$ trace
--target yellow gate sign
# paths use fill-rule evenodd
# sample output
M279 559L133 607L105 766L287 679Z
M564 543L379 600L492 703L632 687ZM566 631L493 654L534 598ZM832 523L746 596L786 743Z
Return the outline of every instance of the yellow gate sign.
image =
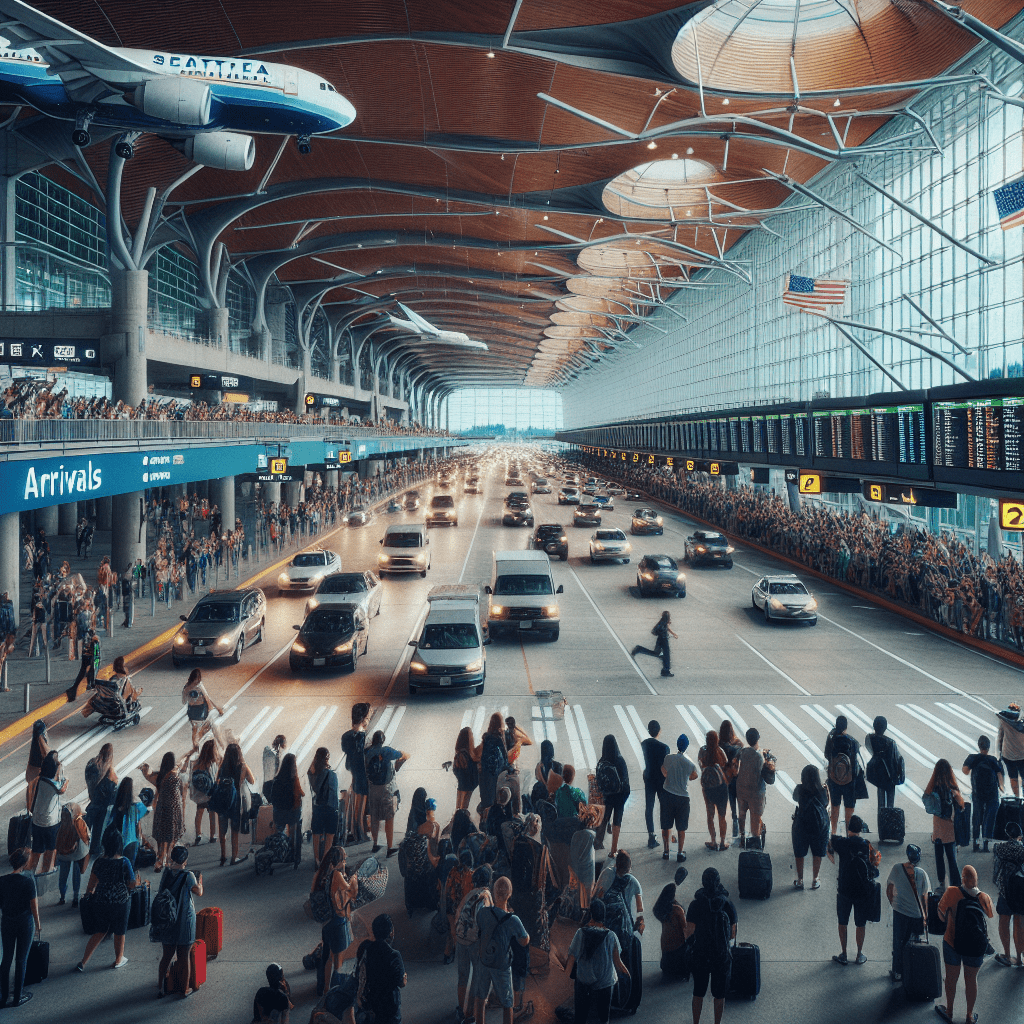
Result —
M821 494L822 491L821 478L820 474L814 473L806 473L800 472L799 491L802 494Z
M1024 500L1000 499L1000 529L1011 531L1024 531Z

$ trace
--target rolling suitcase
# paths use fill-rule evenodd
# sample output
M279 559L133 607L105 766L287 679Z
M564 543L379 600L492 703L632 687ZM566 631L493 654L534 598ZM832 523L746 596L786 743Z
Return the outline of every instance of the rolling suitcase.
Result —
M144 881L129 891L130 903L128 929L146 927L150 924L151 886L149 881Z
M205 943L207 959L214 959L221 951L223 947L223 912L218 906L201 909L196 915L196 937Z
M29 985L36 984L47 979L49 964L49 942L33 941L30 947L26 964L24 984Z
M206 953L205 944L202 940L198 940L190 947L189 954L184 963L176 958L169 972L167 989L171 992L179 992L184 993L186 989L191 988L193 992L206 982Z
M970 801L965 801L963 808L954 807L954 829L956 846L961 847L971 846L971 805Z
M905 823L905 813L903 808L897 807L883 807L878 809L877 821L879 842L894 842L900 844L904 842L906 832Z
M87 935L95 934L100 930L100 926L93 894L86 892L81 897L79 905L83 933Z
M938 905L943 893L936 890L926 893L927 909L927 922L929 934L938 935L944 935L946 928L946 923L938 916Z
M26 811L12 817L9 822L8 837L8 854L10 855L15 849L31 847L31 831L32 815Z
M261 845L265 844L269 836L276 831L274 826L273 817L273 807L268 804L264 804L258 809L252 843L256 845Z
M642 1000L643 988L643 974L642 947L640 936L634 932L620 954L624 964L629 972L629 977L620 975L613 989L611 1004L613 1011L620 1014L635 1014Z
M881 922L881 884L877 881L870 882L871 888L871 892L867 902L867 921L877 923Z
M994 828L995 834L993 838L998 842L1007 840L1006 825L1013 821L1024 826L1024 799L1013 797L1003 797L1000 801L997 811L996 819Z
M750 1000L756 999L761 989L760 950L756 944L745 943L734 943L732 950L733 956L729 994Z
M938 946L932 945L925 938L914 937L904 946L902 962L902 984L904 992L909 999L921 1001L928 1001L940 998L943 990L940 952Z
M762 851L746 850L739 854L738 863L738 880L739 898L744 899L756 899L765 900L770 898L773 885L773 875L770 855Z

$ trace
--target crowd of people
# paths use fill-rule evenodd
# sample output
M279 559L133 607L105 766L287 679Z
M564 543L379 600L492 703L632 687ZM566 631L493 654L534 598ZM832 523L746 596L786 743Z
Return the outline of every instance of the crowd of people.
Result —
M979 555L948 531L935 536L920 523L893 531L888 523L865 513L841 512L809 504L795 512L779 494L750 488L726 489L716 480L682 479L666 469L628 469L620 474L623 481L742 538L746 538L830 576L886 597L961 633L1024 650L1024 567L1009 551L994 559L984 548Z

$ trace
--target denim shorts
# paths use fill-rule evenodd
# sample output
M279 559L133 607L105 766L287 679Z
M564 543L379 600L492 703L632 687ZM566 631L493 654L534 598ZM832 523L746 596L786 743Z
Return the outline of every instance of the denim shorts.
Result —
M961 955L943 939L943 960L946 965L952 967L961 967L980 968L983 964L984 960L984 956L973 957Z
M510 1009L514 1003L511 967L491 968L482 965L477 958L473 964L473 971L472 992L474 999L486 1000L492 985L494 990L495 996L504 1009Z

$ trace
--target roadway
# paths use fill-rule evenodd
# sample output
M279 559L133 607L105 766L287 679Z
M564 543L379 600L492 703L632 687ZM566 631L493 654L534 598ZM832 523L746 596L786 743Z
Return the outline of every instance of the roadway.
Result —
M439 819L446 821L454 806L454 779L442 769L463 724L479 732L494 709L513 715L534 739L552 738L558 758L592 772L605 733L616 733L634 785L620 845L632 851L648 906L646 1020L676 1020L686 986L661 988L658 971L658 927L648 910L677 865L646 849L639 748L649 718L658 718L669 745L681 730L690 735L694 753L701 733L728 715L740 730L753 724L779 759L779 782L770 792L765 819L775 864L775 897L763 905L740 904L741 938L761 943L765 992L756 1005L730 1007L729 1016L754 1020L846 1020L836 1000L851 980L825 961L836 950L832 868L825 866L821 891L794 893L789 840L792 784L806 763L822 764L821 745L838 709L846 712L860 741L876 714L885 714L906 758L908 782L896 799L906 809L909 837L926 847L926 866L935 877L920 794L937 756L948 757L957 769L983 730L995 737L994 711L1021 694L1022 672L838 590L807 581L819 600L820 624L768 624L751 608L750 587L757 575L787 568L740 545L733 570L687 568L687 599L640 599L635 592L636 562L643 553L667 553L680 559L692 522L666 509L663 537L632 537L632 564L589 564L586 545L593 528L569 528L570 558L552 563L555 582L563 586L559 642L497 640L487 650L486 692L408 696L405 670L431 585L489 582L492 550L527 546L533 531L500 526L504 460L486 458L482 495L462 495L458 480L459 527L431 530L431 573L386 579L380 616L371 621L368 651L353 674L291 674L287 654L305 598L279 595L267 570L268 617L265 643L248 649L237 666L224 662L204 666L204 678L261 782L261 751L275 734L284 732L304 774L317 745L328 746L337 765L352 702L371 701L374 720L411 759L398 778L406 800L420 784L439 799ZM301 913L310 867L256 879L251 863L219 868L219 852L205 844L194 851L190 865L204 870L208 893L197 904L224 907L226 949L209 967L207 990L183 1004L171 998L146 1009L151 1020L208 1020L213 997L227 1020L243 1019L269 959L279 960L292 980L297 1008L292 1020L305 1020L313 1001L312 978L298 963L317 941L317 930ZM76 911L55 905L57 892L42 898L44 936L51 944L51 977L18 1016L27 1021L52 1021L59 1006L66 1020L136 1021L135 997L150 1000L158 954L143 931L129 933L126 953L133 962L115 977L101 971L111 958L103 945L84 976L68 975L85 946ZM179 697L188 670L172 668L166 647L135 660L146 712L140 725L113 737L120 776L167 751L184 752L189 732ZM455 968L444 968L426 913L406 921L395 860L388 895L364 914L390 910L411 971L405 1020L430 1023L450 1019ZM869 928L869 964L857 977L864 1016L879 1020L898 1007L904 1020L932 1014L927 1006L906 1010L885 979L890 936L884 921ZM66 710L51 717L51 745L60 748L73 797L84 799L83 767L106 737L94 723ZM324 543L341 553L345 569L373 568L386 521L421 519L422 512L379 515L366 527L340 529ZM688 899L703 867L713 863L735 891L735 852L707 853L702 802L696 785L687 847L692 878L682 889ZM627 656L634 643L649 644L651 627L665 607L681 639L672 642L674 679L660 677L660 661ZM0 750L0 799L8 816L21 809L26 742L17 739ZM1020 979L986 964L978 1012L984 1018ZM541 1021L568 987L557 969L527 991ZM572 508L558 507L554 493L534 498L536 521L570 523ZM564 720L542 717L535 692L560 689L569 701ZM603 524L628 529L632 504L618 498ZM988 858L961 851L961 862L982 861L982 879L991 879ZM882 880L898 853L887 847ZM526 750L521 763L531 772L536 752ZM396 834L403 829L408 802L403 803ZM874 828L874 799L864 815ZM189 838L195 808L186 807Z

